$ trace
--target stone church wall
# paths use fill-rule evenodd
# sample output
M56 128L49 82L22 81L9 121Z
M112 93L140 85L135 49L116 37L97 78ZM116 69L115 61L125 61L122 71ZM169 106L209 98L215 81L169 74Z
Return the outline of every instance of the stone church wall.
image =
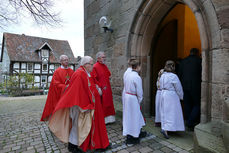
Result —
M89 55L95 58L95 54L99 51L105 51L107 58L107 64L109 69L111 70L112 76L111 82L113 94L115 99L116 100L120 101L121 93L123 86L122 76L127 67L127 57L126 48L128 32L137 9L141 3L141 0L85 0L85 24L85 55ZM110 27L115 31L112 33L108 31L105 33L101 27L100 29L99 23L99 19L103 16L107 16L112 22Z
M143 15L153 15L152 13L144 14L144 9L149 10L153 9L155 12L159 13L150 24L157 24L164 14L166 7L172 7L173 3L180 2L189 6L195 15L197 20L201 38L202 50L202 76L201 111L201 123L205 125L197 126L195 134L196 138L197 138L195 147L197 152L201 151L201 147L211 150L209 146L199 146L199 150L198 149L199 142L198 137L198 130L207 133L212 132L212 135L222 136L223 140L224 146L228 146L229 140L229 135L228 131L229 125L228 115L229 105L228 101L229 97L229 0L151 0L153 1L145 0L85 0L84 4L85 12L85 35L85 54L94 57L98 51L103 51L106 53L108 66L111 71L112 75L111 81L112 85L113 95L115 99L120 101L121 92L123 87L122 76L127 67L127 61L133 51L133 50L140 51L138 47L140 46L144 48L144 45L134 45L135 42L145 44L137 40L132 40L139 37L135 35L144 35L143 30L139 24L146 25L149 17ZM112 22L111 28L115 31L113 33L107 32L105 33L102 28L99 27L99 18L106 15ZM145 80L143 74L143 85L151 84ZM139 33L134 33L132 27L138 30ZM147 68L145 74L149 74ZM127 37L131 36L135 36L130 39ZM143 8L147 6L152 8ZM161 10L157 10L156 8L161 8ZM147 54L143 54L146 58ZM143 67L147 67L147 65L143 65ZM138 18L137 22L134 21ZM161 7L163 4L165 7Z

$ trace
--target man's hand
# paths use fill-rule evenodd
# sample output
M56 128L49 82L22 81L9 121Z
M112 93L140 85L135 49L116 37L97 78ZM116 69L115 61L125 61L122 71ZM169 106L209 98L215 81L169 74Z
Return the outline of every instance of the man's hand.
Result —
M96 87L98 91L100 96L102 95L102 91L100 87L96 84Z

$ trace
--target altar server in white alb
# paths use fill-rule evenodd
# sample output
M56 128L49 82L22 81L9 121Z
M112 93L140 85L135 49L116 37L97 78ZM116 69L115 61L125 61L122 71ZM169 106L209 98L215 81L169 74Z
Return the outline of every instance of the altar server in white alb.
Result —
M172 60L168 60L165 65L163 74L162 74L160 79L159 82L161 90L161 132L164 136L164 137L168 139L169 137L167 131L183 131L185 130L183 116L180 100L184 99L183 98L183 90L179 79L175 73L175 64Z
M157 83L156 81L157 90L155 100L155 126L161 126L161 109L160 111L161 105L161 89L159 80L160 80L162 73L163 75L164 69L161 69L158 74Z
M133 60L130 62L131 68L132 66L132 71L127 74L125 79L124 82L124 89L125 93L123 95L123 136L127 136L126 143L128 146L132 145L137 144L140 142L140 138L144 137L146 136L146 132L141 132L141 128L145 125L145 122L142 114L140 109L140 105L142 101L143 97L142 80L138 73L141 69L140 64L137 60Z
M132 71L132 67L130 63L132 61L137 59L133 58L130 58L128 61L128 67L126 71L124 72L123 79L123 84L125 81L126 77L128 73ZM126 88L123 88L122 97L123 98L125 97L123 96L125 93L124 89ZM124 99L121 100L124 101Z

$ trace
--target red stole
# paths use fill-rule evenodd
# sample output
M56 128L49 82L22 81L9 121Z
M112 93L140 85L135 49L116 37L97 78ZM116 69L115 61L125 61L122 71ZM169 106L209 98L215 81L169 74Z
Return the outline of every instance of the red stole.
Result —
M81 146L80 146L83 151L85 152L89 149L91 150L96 149L105 148L109 145L109 141L108 137L105 123L104 118L103 111L101 103L101 99L99 94L96 88L95 81L93 77L90 77L91 86L91 90L94 94L95 100L95 107L94 116L92 122L92 127L90 132L88 136Z

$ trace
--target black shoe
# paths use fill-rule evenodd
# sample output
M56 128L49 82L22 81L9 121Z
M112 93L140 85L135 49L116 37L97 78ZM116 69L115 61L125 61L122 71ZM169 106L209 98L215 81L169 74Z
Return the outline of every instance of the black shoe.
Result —
M68 145L68 150L69 152L73 152L75 147L77 147L77 146L69 142Z
M147 136L147 132L145 131L141 131L139 135L139 138L143 138Z
M161 130L161 132L166 139L169 139L169 137L165 132L164 130Z
M107 150L111 149L111 144L110 144L105 148L96 149L95 152L99 152L98 153L107 151Z
M99 148L101 149L96 149L95 152L99 153L104 152L108 149L104 148Z
M74 153L82 153L82 152L78 147L78 146L71 143L68 143L68 151Z
M139 144L140 142L139 138L134 138L133 136L127 135L126 144L128 147L131 146L136 145L134 144Z

